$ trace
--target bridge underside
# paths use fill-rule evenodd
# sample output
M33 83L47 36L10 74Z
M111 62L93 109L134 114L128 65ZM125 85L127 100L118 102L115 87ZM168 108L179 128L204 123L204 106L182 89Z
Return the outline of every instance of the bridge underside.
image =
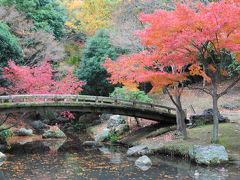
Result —
M63 111L82 112L105 113L112 114L116 114L129 116L147 119L151 120L165 124L176 124L176 118L174 114L171 114L166 111L155 111L150 109L144 108L133 107L129 108L129 107L107 105L105 104L99 105L91 104L87 105L71 104L64 104L66 105L61 104L39 103L35 104L31 103L18 103L12 104L13 103L9 104L0 105L0 113L18 112L41 111L45 110L54 111Z

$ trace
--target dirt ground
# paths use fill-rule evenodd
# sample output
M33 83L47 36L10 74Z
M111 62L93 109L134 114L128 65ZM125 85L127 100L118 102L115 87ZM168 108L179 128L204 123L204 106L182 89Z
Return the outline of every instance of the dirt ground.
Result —
M197 114L204 112L202 111L204 110L212 107L212 101L211 96L199 90L190 90L186 88L183 94L182 99L183 108L187 110L187 115L188 117L194 113L192 110L191 106L192 106ZM229 93L219 99L219 109L222 114L230 118L230 120L237 121L240 123L240 83L238 83L234 88L229 91ZM162 104L162 105L174 107L174 106L167 94L157 94L153 95L149 95L154 99L155 103ZM229 83L230 82L226 82L219 86L219 92L226 88ZM233 110L229 110L224 108L224 106L228 106L228 105L237 107Z

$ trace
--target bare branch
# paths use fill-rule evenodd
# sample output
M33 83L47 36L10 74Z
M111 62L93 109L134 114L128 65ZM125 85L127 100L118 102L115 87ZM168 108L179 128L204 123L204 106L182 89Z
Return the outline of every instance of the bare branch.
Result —
M189 89L196 90L200 90L210 95L212 95L211 91L209 89L202 87L196 87L188 86Z
M220 97L228 93L228 91L232 88L239 82L240 82L240 76L238 76L236 80L231 83L226 89L219 94L218 93L218 97Z

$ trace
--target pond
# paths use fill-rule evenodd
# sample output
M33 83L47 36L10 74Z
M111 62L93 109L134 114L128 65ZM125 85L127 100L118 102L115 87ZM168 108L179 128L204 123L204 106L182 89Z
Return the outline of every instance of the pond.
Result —
M8 154L8 159L0 168L0 179L3 180L13 179L36 180L64 180L99 179L101 180L116 179L170 179L183 180L188 179L211 180L240 180L240 162L236 162L222 166L214 168L196 166L187 160L185 160L158 155L150 157L153 164L151 168L144 172L133 164L137 158L131 158L126 156L126 149L122 147L103 147L96 149L84 149L80 144L80 142L68 141L64 142L52 140L44 143L40 142L34 145L28 142L25 145L17 146Z

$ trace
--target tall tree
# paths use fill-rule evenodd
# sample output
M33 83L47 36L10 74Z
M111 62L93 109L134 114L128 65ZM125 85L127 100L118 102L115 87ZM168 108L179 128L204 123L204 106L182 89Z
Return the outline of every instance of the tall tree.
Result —
M77 71L77 76L78 76L80 80L82 80L86 82L86 84L83 88L83 92L84 94L95 95L104 95L108 96L111 91L112 93L114 86L109 83L107 79L110 76L102 65L105 61L107 57L114 59L117 58L118 54L119 54L119 50L111 46L109 42L109 38L107 32L104 30L99 30L95 35L88 39L83 54L83 56L80 63L79 68Z
M19 45L23 49L23 53L24 65L34 65L41 62L43 59L47 58L50 60L55 62L63 59L65 55L63 46L61 42L56 40L53 34L50 33L43 30L34 30L34 25L31 20L27 18L25 13L17 11L16 8L12 7L0 6L0 20L6 23L9 27L10 32L16 36L19 40ZM8 54L4 54L9 57L6 57L5 65L9 59L15 59ZM17 49L15 52L18 53ZM12 55L15 53L11 53Z
M2 66L3 67L7 65L8 60L11 59L19 63L23 62L23 53L21 48L19 45L18 39L12 34L11 35L10 29L8 26L0 21L0 61L1 59L0 66Z
M80 0L65 0L63 2L66 7L68 14L68 20L66 23L67 26L72 29L78 32L80 31L85 33L89 35L93 35L98 29L105 28L109 27L110 23L111 14L113 10L113 9L119 0L112 1L110 0L86 0L88 1Z
M65 27L64 29L65 18L66 20L65 12L63 8L57 1L58 0L0 0L0 4L2 5L15 6L17 10L21 11L26 13L30 19L32 19L34 24L37 29L42 29L48 32L50 32L54 34L56 38L60 38L64 35Z
M148 13L152 13L155 11L153 10L162 9L167 9L169 10L174 9L174 5L172 1L173 0L130 0L132 1L126 0L121 0L117 6L114 10L112 14L111 23L110 39L111 43L112 44L117 47L121 47L122 48L127 49L131 52L137 52L144 49L144 48L145 47L140 44L139 39L135 32L140 29L144 29L144 25L139 19L139 14L142 12Z
M179 67L183 67L188 64L193 64L189 69L191 75L200 75L211 83L211 89L202 88L198 88L211 95L213 101L214 119L212 138L212 142L216 142L218 135L218 99L229 91L234 85L240 81L240 77L238 73L232 83L228 87L219 93L218 86L222 82L222 77L228 77L229 75L227 71L228 65L231 64L235 56L237 62L240 48L239 44L240 30L239 15L240 17L240 4L236 1L221 1L219 2L213 2L206 5L201 3L197 5L176 4L176 8L173 11L161 10L156 11L152 14L143 14L141 17L142 22L149 24L146 28L138 33L141 38L141 42L148 49L147 54L151 54L153 58L148 59L146 54L144 56L144 66L147 71L154 69L157 71L163 71L165 65L174 67L169 71L178 74L180 71ZM155 82L164 82L163 78L155 78ZM135 79L140 75L136 75L131 78ZM149 69L149 63L153 67ZM158 20L162 18L162 22ZM175 88L180 86L178 84Z

